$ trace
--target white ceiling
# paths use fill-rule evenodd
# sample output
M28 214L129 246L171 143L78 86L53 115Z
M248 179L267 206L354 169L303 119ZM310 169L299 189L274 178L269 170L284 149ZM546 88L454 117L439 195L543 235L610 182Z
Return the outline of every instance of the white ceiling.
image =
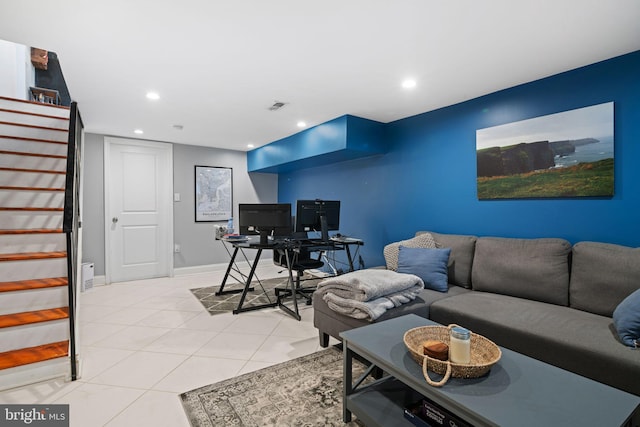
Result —
M310 127L348 113L386 123L640 49L640 2L636 0L367 0L93 0L0 0L0 39L57 52L73 99L78 101L87 132L136 138L133 129L144 129L144 139L244 150L249 142L259 146L298 132L297 121L304 120ZM412 92L401 87L402 79L412 76L418 83ZM144 96L150 90L160 93L160 101L149 101ZM277 112L267 110L276 100L287 104ZM182 131L172 128L177 124L185 126Z

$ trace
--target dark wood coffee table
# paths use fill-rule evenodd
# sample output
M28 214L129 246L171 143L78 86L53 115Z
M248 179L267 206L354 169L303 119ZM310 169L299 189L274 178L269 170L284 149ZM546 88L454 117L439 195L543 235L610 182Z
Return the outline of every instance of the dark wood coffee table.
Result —
M411 357L403 342L403 334L414 327L438 324L412 314L340 333L343 340L344 365L343 417L345 422L350 421L352 412L369 427L414 425L403 417L404 408L423 396L474 426L626 426L640 406L640 397L597 382L504 348L501 359L486 376L474 379L451 378L443 387L437 388L426 384L421 368ZM383 370L387 376L371 383L353 383L352 360L356 354ZM435 380L439 378L437 374L429 372Z

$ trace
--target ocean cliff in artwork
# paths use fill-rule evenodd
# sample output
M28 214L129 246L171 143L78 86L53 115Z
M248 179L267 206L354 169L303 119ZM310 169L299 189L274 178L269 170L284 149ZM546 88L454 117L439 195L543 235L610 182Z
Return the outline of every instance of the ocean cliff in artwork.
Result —
M493 147L477 150L477 177L505 176L531 172L538 170L543 170L556 167L555 159L575 153L576 147L599 142L596 138L585 138L581 139L557 141L542 141L523 143L502 147Z

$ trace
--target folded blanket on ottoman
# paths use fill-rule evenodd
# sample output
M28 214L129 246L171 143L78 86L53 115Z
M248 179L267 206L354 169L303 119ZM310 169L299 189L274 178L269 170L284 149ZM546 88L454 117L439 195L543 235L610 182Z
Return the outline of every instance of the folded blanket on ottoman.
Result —
M419 292L423 289L423 285L417 284L411 288L369 301L360 301L342 298L330 292L326 293L323 298L327 303L328 307L341 314L358 319L366 319L372 321L378 318L387 310L401 305L415 299Z
M330 278L319 283L316 294L321 295L331 309L339 313L358 319L366 319L372 321L381 316L387 310L413 300L424 287L423 281L417 276L410 274L399 273L389 270L372 269L368 270L361 270Z
M414 287L418 283L424 288L424 282L417 276L411 274L399 273L390 270L378 269L367 269L356 271L333 277L324 280L319 283L317 289L318 292L331 292L345 299L353 299L359 301L368 301Z

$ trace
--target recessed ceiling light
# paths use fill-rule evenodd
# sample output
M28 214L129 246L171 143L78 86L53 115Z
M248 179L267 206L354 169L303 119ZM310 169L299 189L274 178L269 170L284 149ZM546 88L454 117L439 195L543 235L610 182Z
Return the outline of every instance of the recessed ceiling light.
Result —
M299 128L303 128L306 127L306 123L303 121L299 121L297 124L297 125Z
M160 99L160 97L158 93L154 92L148 92L146 95L147 98L151 100L156 100Z
M134 132L136 134L142 134L144 133L143 130L139 129L135 129Z
M253 144L247 144L247 147L249 148L253 148L256 146Z
M412 89L416 87L417 83L414 79L405 79L402 83L402 87L406 89Z

